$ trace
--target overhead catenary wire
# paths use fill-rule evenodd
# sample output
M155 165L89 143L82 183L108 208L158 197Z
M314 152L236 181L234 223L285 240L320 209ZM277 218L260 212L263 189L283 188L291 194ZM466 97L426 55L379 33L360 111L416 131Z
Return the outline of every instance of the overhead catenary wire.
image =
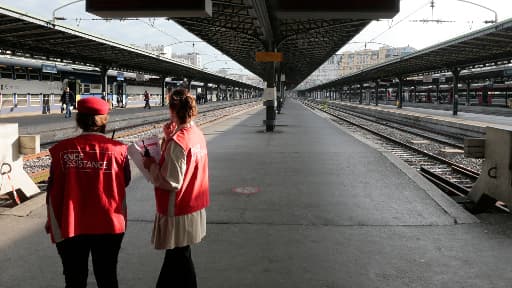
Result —
M420 6L412 12L403 18L397 21L397 22L393 24L393 20L391 20L391 23L388 28L376 36L370 39L368 42L374 41L385 33L389 31L397 25L418 12L431 4L431 2L430 0L426 2L425 2Z
M212 57L216 60L228 61L237 62L230 58L225 55L221 54L216 54L204 53L203 49L198 49L196 43L208 43L200 39L196 40L183 40L178 38L172 34L163 29L156 24L157 18L151 18L147 19L139 18L121 18L117 19L111 18L87 18L77 17L75 18L68 18L64 20L69 20L77 22L76 23L77 28L82 21L96 21L113 22L117 21L121 22L128 21L139 21L143 23L149 27L175 40L175 44L182 44L191 47L196 53L196 49L198 50L197 53L208 56ZM219 58L220 57L225 57L225 59Z
M151 22L143 19L139 19L139 21L143 22L145 24L153 29L154 29L165 35L174 39L178 41L182 41L182 40L169 33L166 31L155 25L154 20ZM185 45L188 45L192 47L193 49L193 46L185 43Z

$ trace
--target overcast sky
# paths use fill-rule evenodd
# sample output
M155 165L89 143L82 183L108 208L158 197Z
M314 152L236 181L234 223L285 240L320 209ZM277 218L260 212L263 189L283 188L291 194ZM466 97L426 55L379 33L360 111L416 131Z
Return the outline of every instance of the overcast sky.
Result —
M496 11L498 22L512 17L512 0L474 0L470 1L452 0L436 0L432 9L430 0L401 0L400 5L400 13L390 20L374 21L363 30L352 42L378 42L397 47L410 45L418 50L490 25L484 21L494 20L495 14L492 10ZM365 46L361 43L354 43L345 46L342 50L358 50ZM451 21L440 24L433 22L420 22L420 20L434 20ZM488 8L487 9L465 2L472 2ZM369 48L378 48L381 44L375 44Z
M433 10L431 6L431 0L401 0L400 5L400 12L393 19L387 20L374 21L369 25L347 45L339 51L359 50L365 47L365 41L368 48L375 49L385 44L396 47L409 45L417 49L421 49L489 25L483 22L487 20L494 20L495 14L490 10L468 3L464 0L435 0ZM173 51L182 52L190 52L194 50L200 53L207 68L216 69L223 67L231 67L233 72L240 72L242 67L229 60L219 61L228 58L204 42L186 42L174 44L181 41L200 41L199 39L171 21L167 21L161 18L129 21L122 22L115 20L109 22L90 20L98 17L85 12L85 1L82 1L57 10L55 15L69 19L59 23L79 30L111 39L118 42L143 46L145 42L157 45L173 45ZM62 5L72 2L72 0L0 0L0 5L33 15L45 19L51 19L53 10ZM486 7L497 12L499 22L512 17L512 0L474 0L469 1ZM433 20L454 21L441 24L420 21L420 20Z

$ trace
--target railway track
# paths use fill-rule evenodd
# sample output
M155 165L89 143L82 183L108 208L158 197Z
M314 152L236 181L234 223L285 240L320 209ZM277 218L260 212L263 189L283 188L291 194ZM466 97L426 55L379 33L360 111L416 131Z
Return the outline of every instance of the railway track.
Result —
M471 159L463 157L463 146L460 139L447 137L443 135L438 135L433 131L423 131L408 127L400 127L395 123L390 124L380 119L373 119L367 116L345 111L336 105L314 101L306 101L302 103L311 108L319 110L331 116L333 121L354 133L362 136L391 152L416 170L457 202L466 206L472 204L466 197L479 176L483 159ZM503 203L497 202L497 207L502 210L509 211Z
M154 113L150 114L144 113L137 113L130 115L124 115L117 117L110 117L106 133L108 135L114 135L116 139L122 137L124 132L132 133L133 130L141 129L143 130L149 127L160 124L167 121L170 115L166 112L164 113ZM203 116L207 118L211 117L215 118L218 113L228 113L229 109L247 104L254 103L255 99L247 99L242 100L223 102L215 102L199 106L200 112L196 121L197 123ZM41 134L41 150L47 149L61 140L77 134L78 132L76 125L67 125L66 127L42 131L38 131L36 134Z
M168 121L168 115L164 115L166 117L137 125L129 125L113 130L107 131L107 135L112 134L113 138L120 141L128 144L141 137L146 137L161 134L162 125ZM236 104L228 103L211 107L199 113L198 117L194 120L198 126L203 126L212 123L242 112L250 110L261 105L260 101L248 101ZM36 154L26 155L23 157L24 169L35 183L42 184L40 187L45 188L44 182L48 179L49 173L49 167L51 159L47 149L58 141L51 141L40 145L44 150ZM0 207L11 208L17 205L9 195L0 195ZM75 133L68 136L76 135L76 131Z

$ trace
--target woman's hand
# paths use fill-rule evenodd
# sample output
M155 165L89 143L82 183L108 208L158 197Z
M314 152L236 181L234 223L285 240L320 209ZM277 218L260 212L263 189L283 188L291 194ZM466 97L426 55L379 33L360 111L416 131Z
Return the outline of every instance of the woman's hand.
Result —
M143 157L143 165L145 169L149 171L151 166L154 164L156 164L156 162L155 158L151 157Z

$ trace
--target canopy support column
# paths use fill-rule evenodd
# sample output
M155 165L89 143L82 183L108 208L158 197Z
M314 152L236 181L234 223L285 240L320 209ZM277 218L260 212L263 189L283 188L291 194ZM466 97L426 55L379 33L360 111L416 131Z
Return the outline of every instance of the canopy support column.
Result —
M162 75L161 76L161 105L162 107L165 106L166 101L165 96L166 98L166 76Z
M466 91L466 97L465 101L467 107L468 106L470 105L470 94L471 80L467 80L466 83L467 88Z
M201 102L203 103L207 103L208 101L208 82L205 81L203 84L203 97L201 98Z
M107 100L107 92L108 82L107 73L109 69L109 67L105 65L106 66L101 66L100 70L101 86L102 96L104 100Z
M452 69L453 79L453 97L452 101L453 105L452 113L453 115L457 115L458 111L458 90L459 78L461 70L461 69L457 67Z
M361 82L359 85L360 90L359 91L359 104L362 104L363 100L363 85Z
M404 79L403 77L399 77L398 80L398 91L397 108L400 109L403 107L403 86L402 88Z
M441 102L441 98L439 94L440 90L440 85L438 82L436 85L436 100L437 104L440 104Z
M379 98L379 80L376 80L375 83L375 106L378 106L379 102L378 104Z

